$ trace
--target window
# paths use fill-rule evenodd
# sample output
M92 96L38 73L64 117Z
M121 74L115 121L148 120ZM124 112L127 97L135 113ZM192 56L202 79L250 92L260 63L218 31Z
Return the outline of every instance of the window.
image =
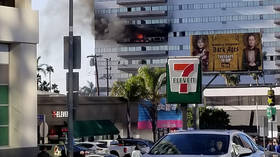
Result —
M209 134L172 134L174 135L169 135L165 136L162 140L157 143L150 152L150 154L157 155L219 155L226 154L228 150L229 144L229 135ZM222 145L218 151L211 151L211 147L212 149L216 144L217 143L221 143Z
M15 7L15 0L0 0L0 5L5 6L11 7Z
M273 58L275 57L271 56L270 57L270 61L273 61Z
M252 145L250 141L247 137L248 136L246 136L242 134L240 134L240 138L243 145L243 147L247 148L251 150L253 151L251 152L255 152L255 149L253 145Z

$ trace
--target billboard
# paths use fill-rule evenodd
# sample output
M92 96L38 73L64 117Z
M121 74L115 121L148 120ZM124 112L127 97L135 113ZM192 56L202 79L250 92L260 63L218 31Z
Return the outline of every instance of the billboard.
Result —
M191 42L190 46L191 56L199 56L201 61L201 67L203 72L236 71L262 71L262 50L261 33L240 33L238 34L227 34L205 35L192 35L190 42Z
M181 57L177 58L169 58L166 70L167 72L167 85L166 89L167 97L167 103L184 104L190 104L195 103L200 104L202 100L201 91L201 80L202 82L201 73L201 64L199 58L200 57Z

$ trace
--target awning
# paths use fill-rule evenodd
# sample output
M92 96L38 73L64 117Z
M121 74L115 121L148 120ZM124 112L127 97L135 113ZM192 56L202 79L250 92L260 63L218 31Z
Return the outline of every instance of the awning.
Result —
M112 135L119 134L119 131L110 120L88 120L86 121L75 121L74 124L74 137L81 137L90 136L107 135Z

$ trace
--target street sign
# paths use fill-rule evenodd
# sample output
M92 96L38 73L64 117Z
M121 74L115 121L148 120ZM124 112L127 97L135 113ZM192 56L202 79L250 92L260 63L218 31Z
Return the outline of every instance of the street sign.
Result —
M41 122L45 121L45 116L42 114L38 114L37 117L37 119Z
M79 72L73 72L73 91L79 91ZM69 74L67 71L66 78L67 78L66 81L66 90L69 91L69 83L70 77L69 79Z
M275 115L276 117L276 107L273 107L271 106L267 108L267 113L268 121L270 122L274 121L272 122L276 122L277 121Z
M200 61L198 57L179 57L181 58L168 59L167 72L167 89L166 87L167 93L167 103L172 104L201 104L202 100L201 89L201 79L202 81L201 74L201 68Z
M73 69L80 69L81 67L81 36L74 36L73 39ZM68 69L69 57L69 36L64 36L64 69Z

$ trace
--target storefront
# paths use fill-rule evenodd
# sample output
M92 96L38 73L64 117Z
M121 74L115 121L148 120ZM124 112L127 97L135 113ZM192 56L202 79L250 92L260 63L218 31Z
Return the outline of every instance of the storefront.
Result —
M77 137L88 137L95 136L98 138L107 138L105 139L115 138L119 135L122 137L126 137L127 120L126 119L126 102L120 98L114 97L104 97L101 96L97 97L79 97L79 104L77 108L75 116L76 120L74 124L74 135ZM45 116L45 120L48 126L48 142L57 142L58 139L64 140L66 138L64 136L67 131L67 121L68 113L66 103L66 96L62 95L38 95L38 118ZM137 129L138 113L138 109L136 104L131 106L132 133L133 137L138 137L145 138L149 137L151 140L152 135L146 135L152 132L142 131ZM38 119L38 132L40 132L39 127L43 121L40 119ZM38 133L38 137L40 136Z

